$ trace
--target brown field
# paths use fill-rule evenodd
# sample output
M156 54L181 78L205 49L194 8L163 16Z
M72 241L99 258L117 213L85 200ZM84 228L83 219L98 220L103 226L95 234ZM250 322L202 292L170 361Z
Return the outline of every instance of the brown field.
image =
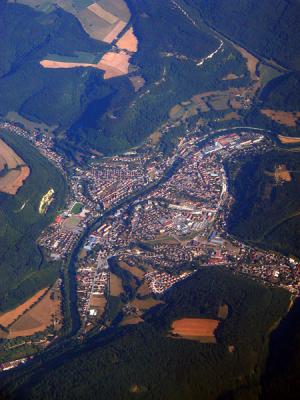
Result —
M159 131L155 131L157 132L152 133L149 137L150 140L152 145L157 145L159 142L162 136L162 133Z
M87 7L88 9L100 18L104 19L107 23L112 24L116 23L118 21L118 17L117 17L108 11L105 10L101 5L97 3L93 3Z
M121 278L120 278L116 275L110 272L110 294L113 296L120 296L120 294L124 292L124 291Z
M0 315L0 325L7 327L13 322L28 309L42 296L44 295L48 288L44 288L39 291L33 296L25 302L19 306L12 310Z
M121 33L122 30L126 27L127 23L121 20L116 24L116 25L103 39L104 42L109 43L109 44L113 42L117 36Z
M143 283L139 288L137 292L140 296L146 296L150 294L151 293L149 288L146 282L143 282Z
M264 109L260 112L270 118L274 121L280 124L285 125L289 127L296 128L297 124L297 122L300 118L300 112L291 112L279 111L268 109Z
M61 310L61 295L56 292L56 294L52 300L51 296L54 292L51 288L40 301L29 310L22 315L17 321L10 326L9 333L9 338L13 338L21 336L29 336L35 334L35 333L44 331L48 327L54 324L58 330L61 326L62 319Z
M135 92L137 92L144 86L145 82L144 78L141 76L133 76L129 78L134 88Z
M276 167L274 175L276 182L284 181L285 182L291 182L292 180L292 178L290 172L287 170L286 165L282 164L283 165L279 165Z
M173 106L169 112L169 118L173 119L177 117L177 114L181 112L182 110L182 106L178 104L174 106Z
M218 312L218 318L222 319L226 319L228 315L229 311L228 305L226 304L224 304L220 306Z
M109 52L105 53L101 59L97 64L85 63L80 63L64 62L49 60L43 60L39 63L45 68L67 68L90 67L95 68L104 71L104 79L109 79L115 77L122 76L128 74L130 56L124 52L121 51L120 53Z
M201 340L201 338L208 338L215 339L215 332L219 324L218 320L211 319L193 318L182 318L184 319L177 320L172 323L172 333L188 339L195 340Z
M128 264L123 261L120 261L119 264L120 268L121 268L131 273L132 275L141 280L144 277L145 273L145 272L138 268L134 266L133 267L128 265Z
M1 139L0 140L0 155L2 162L4 162L8 169L14 169L22 165L25 165L25 162L16 154L14 150L10 147Z
M164 304L164 302L159 300L156 300L152 298L151 298L143 300L137 299L136 299L131 303L133 306L138 308L143 311L146 310L147 310L155 306L160 304Z
M137 316L125 316L122 321L121 320L120 326L132 325L137 324L143 322L143 319L141 317Z
M284 144L295 144L300 143L300 137L289 137L281 135L278 135L278 137L281 143Z
M242 118L235 112L230 112L226 114L225 114L223 119L224 121L235 120L239 120Z
M131 26L125 33L116 43L117 47L121 49L126 50L130 52L137 52L138 48L138 41L133 31L133 29Z
M26 166L22 166L20 170L11 170L7 172L5 176L1 177L0 178L0 192L2 192L13 195L17 195L16 194L18 190L23 184L23 182L27 179L30 174L30 169Z

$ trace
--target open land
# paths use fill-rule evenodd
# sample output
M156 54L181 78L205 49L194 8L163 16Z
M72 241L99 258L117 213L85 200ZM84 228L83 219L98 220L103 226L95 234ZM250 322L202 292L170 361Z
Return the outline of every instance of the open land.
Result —
M110 294L113 296L118 296L122 293L124 292L124 291L121 278L120 278L116 275L112 273L110 273Z
M0 173L2 170L2 174L0 177L0 192L15 195L24 182L30 175L30 169L20 157L16 154L14 150L10 147L0 138Z
M215 341L215 332L220 322L217 320L212 319L192 318L182 318L184 319L177 320L172 323L172 333L180 336L185 339L198 340L210 338Z
M17 0L17 3L26 5L43 12L53 11L56 6L60 7L75 16L81 24L84 30L94 39L110 43L115 39L126 26L130 18L130 13L124 0L117 0L111 1L103 0L82 2L78 2L71 0L60 0L56 1L52 0Z
M278 137L281 143L284 144L295 144L300 143L300 137L289 137L281 135L278 135Z
M134 276L139 279L142 279L144 276L144 271L134 266L131 266L126 263L127 262L121 261L119 263L120 268L121 268L129 272Z
M61 303L61 295L60 290L57 284L45 294L40 301L39 301L12 324L9 329L9 337L12 338L23 336L30 336L36 333L45 331L49 326L53 326L57 330L59 330L62 324Z
M287 169L286 165L282 164L277 166L274 173L276 182L284 181L285 182L291 182L292 180L291 174Z
M53 69L62 68L67 68L90 67L98 69L104 71L104 79L110 79L115 77L122 76L128 74L129 64L130 55L123 51L117 53L113 52L109 52L105 53L99 62L95 64L90 63L70 62L55 61L46 59L41 61L40 64L45 68L55 68Z
M118 48L126 50L130 52L137 52L138 48L138 42L136 37L134 34L133 29L131 26L125 33L116 43L116 44Z
M12 310L0 315L0 325L4 326L5 327L9 326L11 324L27 310L43 296L47 290L47 288L44 288L39 291L33 296L25 302L19 306Z
M274 121L278 123L292 128L296 128L297 127L297 123L300 118L300 112L290 112L275 110L268 109L264 109L260 112L264 115L270 118Z

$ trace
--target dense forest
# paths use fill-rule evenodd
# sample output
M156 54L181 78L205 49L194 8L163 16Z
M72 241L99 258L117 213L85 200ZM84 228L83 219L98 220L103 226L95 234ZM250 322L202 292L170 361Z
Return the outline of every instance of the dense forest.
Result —
M58 170L36 150L23 139L0 131L0 138L4 139L22 158L30 168L32 172L14 197L0 192L0 311L13 307L26 299L31 295L54 281L58 274L59 264L54 263L48 264L36 244L36 240L41 231L52 221L55 212L63 206L66 193L66 185L64 179ZM55 199L46 215L40 215L38 210L41 197L52 187L55 191Z
M250 50L268 59L275 60L281 65L291 69L300 70L300 43L299 39L300 33L299 17L300 11L300 4L298 0L278 0L274 1L266 0L179 0L180 3L189 7L195 13L196 9L199 15L212 26L221 33Z
M227 166L232 182L232 191L236 201L232 209L229 220L229 231L245 240L267 248L271 248L282 253L300 256L300 238L299 234L300 230L299 204L300 188L300 159L299 154L290 150L278 150L237 161ZM283 164L291 175L291 182L275 180L275 170Z
M268 288L246 278L234 275L230 272L223 269L211 267L207 269L200 270L190 278L178 284L163 297L164 304L148 312L144 323L116 329L109 333L98 335L81 346L75 345L75 349L55 358L46 354L27 367L3 378L1 387L11 398L34 399L106 399L130 399L138 397L142 399L215 399L222 395L238 398L253 398L260 393L259 381L263 370L267 354L269 333L274 325L286 312L290 296L285 290ZM220 325L217 331L217 344L204 344L194 341L170 338L168 334L171 322L176 319L184 317L203 317L218 318L219 307L226 303L229 308L229 315Z

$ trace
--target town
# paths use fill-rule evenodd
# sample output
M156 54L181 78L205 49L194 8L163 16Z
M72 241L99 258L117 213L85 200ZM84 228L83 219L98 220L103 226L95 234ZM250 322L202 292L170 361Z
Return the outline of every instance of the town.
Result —
M75 166L71 174L66 175L70 189L66 209L61 211L51 225L47 227L37 241L50 260L63 260L71 254L80 237L85 239L78 258L76 270L77 304L82 326L81 332L85 333L96 327L103 329L110 325L109 309L111 296L115 294L115 283L119 278L119 294L124 293L124 286L121 277L123 272L134 279L134 295L140 302L149 297L156 299L178 282L190 276L200 267L223 265L237 273L242 273L270 284L284 287L296 296L300 293L300 272L298 260L269 251L263 251L242 243L227 233L227 219L234 200L228 190L228 179L224 167L226 160L238 159L246 155L269 151L275 144L259 130L251 129L237 131L228 129L204 134L200 131L187 131L185 136L179 140L174 152L167 157L148 144L119 156L97 158L93 156L88 166ZM63 158L55 153L50 137L38 135L28 136L27 131L4 122L1 127L28 139L63 172L64 168ZM140 317L142 310L127 296L122 303L124 315L133 309Z

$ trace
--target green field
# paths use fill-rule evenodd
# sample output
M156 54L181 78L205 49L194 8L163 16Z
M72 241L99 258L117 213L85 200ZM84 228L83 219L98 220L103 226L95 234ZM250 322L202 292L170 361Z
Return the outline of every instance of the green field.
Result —
M37 246L35 242L40 233L53 219L57 210L63 208L66 191L66 183L58 170L23 138L1 131L0 138L4 139L22 158L30 168L32 172L15 196L0 193L0 311L11 308L20 303L43 287L52 283L57 276L60 265L55 263L49 264L45 261L43 255ZM54 189L55 193L53 202L45 215L39 214L39 205L42 197L50 188Z

